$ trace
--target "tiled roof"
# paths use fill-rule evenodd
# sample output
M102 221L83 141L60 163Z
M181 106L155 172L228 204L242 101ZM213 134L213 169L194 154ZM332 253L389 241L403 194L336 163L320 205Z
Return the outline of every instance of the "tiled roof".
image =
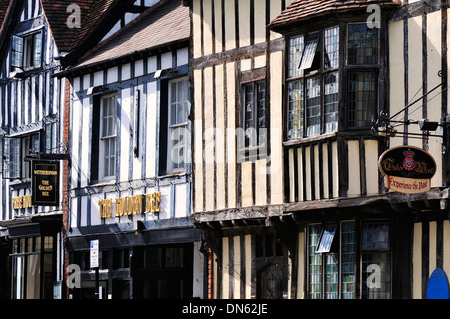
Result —
M44 15L48 24L59 52L69 52L76 47L92 33L104 20L107 15L113 7L127 3L134 0L41 0ZM14 13L13 7L20 6L21 0L0 0L0 37L4 36L9 21L11 20ZM68 6L74 3L80 7L81 28L69 28L67 25L67 20L71 12L67 12Z
M168 2L160 1L160 4L148 9L138 17L112 36L100 43L90 51L85 54L85 57L80 59L80 63L72 68L73 69L110 60L146 50L163 46L167 44L189 39L190 33L189 7L183 6L181 0L169 0Z
M41 0L45 16L50 27L53 37L60 52L69 52L79 44L84 39L91 34L95 27L99 25L107 15L107 14L112 7L120 2L120 0ZM81 20L81 28L69 28L67 25L67 19L71 13L66 11L70 4L77 4L81 10L80 14Z
M374 4L378 5L383 8L390 7L397 7L401 5L401 0L297 0L290 5L277 17L270 23L268 27L273 30L284 27L288 25L330 13L331 13L362 9L366 9L369 5Z
M2 29L2 25L5 20L5 17L7 13L8 8L12 2L11 0L0 0L0 30Z

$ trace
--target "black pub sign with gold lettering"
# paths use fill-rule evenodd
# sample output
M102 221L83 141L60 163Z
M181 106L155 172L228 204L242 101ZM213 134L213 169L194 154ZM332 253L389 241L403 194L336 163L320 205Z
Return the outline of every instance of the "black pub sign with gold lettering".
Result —
M34 160L32 163L32 205L39 206L59 206L59 182L60 178L59 174L59 161Z

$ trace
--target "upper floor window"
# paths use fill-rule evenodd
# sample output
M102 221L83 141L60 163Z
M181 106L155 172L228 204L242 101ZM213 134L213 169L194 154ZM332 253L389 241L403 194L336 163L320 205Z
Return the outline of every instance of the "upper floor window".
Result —
M379 29L369 29L366 23L355 23L342 26L334 26L289 38L288 59L287 95L288 109L288 139L294 139L314 136L333 132L343 128L338 128L339 118L344 119L346 128L368 128L375 116L377 105L377 92L379 53ZM339 50L343 43L347 50Z
M4 153L3 160L3 178L14 179L22 179L31 178L31 160L37 157L40 151L40 133L34 133L26 135L14 137L4 137L3 140L4 145L3 146Z
M169 110L168 135L169 139L168 144L168 170L172 172L181 170L185 168L188 157L189 140L188 139L188 117L190 105L189 100L189 85L187 77L180 79L169 81Z
M42 63L42 32L40 31L35 33L24 35L12 35L12 45L11 64L12 68L25 69L40 67Z
M117 98L116 94L110 94L102 97L100 101L100 116L99 153L99 177L103 180L116 176L116 151L117 129L116 131L117 123Z
M266 93L266 88L265 81L263 80L243 84L243 104L244 108L243 113L243 117L245 140L245 147L252 147L264 144L265 142L265 115L266 103L265 99Z

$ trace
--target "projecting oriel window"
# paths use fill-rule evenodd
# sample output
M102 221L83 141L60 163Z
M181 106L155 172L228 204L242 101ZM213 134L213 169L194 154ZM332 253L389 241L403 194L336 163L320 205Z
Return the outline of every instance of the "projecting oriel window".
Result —
M369 129L378 112L378 86L380 70L380 30L376 28L372 29L368 28L366 23L340 23L339 25L316 30L289 38L286 87L287 91L287 136L288 140L307 138L349 129Z

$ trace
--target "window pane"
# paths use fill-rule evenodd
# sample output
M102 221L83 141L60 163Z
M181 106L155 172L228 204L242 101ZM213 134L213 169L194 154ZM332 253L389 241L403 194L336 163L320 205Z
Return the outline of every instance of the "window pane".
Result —
M348 24L348 64L378 64L378 28L368 28L366 23L361 23L357 24Z
M257 109L256 111L257 123L256 123L258 131L258 145L260 145L266 142L265 137L265 82L263 81L264 82L259 82L256 84L257 88Z
M342 270L341 268L342 278L341 288L342 292L342 299L355 299L356 268L356 255L355 232L355 222L346 222L342 224L341 240L342 244L341 249Z
M362 253L362 299L391 299L391 252L371 252L371 253Z
M13 35L12 38L12 59L11 57L12 63L11 61L12 66L13 66L21 68L22 67L23 55L23 50L24 42L23 38L16 36Z
M27 256L27 276L26 299L40 299L40 254L32 254Z
M338 116L338 72L335 72L324 75L324 79L324 118L325 132L329 133L337 130Z
M339 278L338 259L335 254L326 254L325 267L325 299L338 299L338 286Z
M320 33L316 32L309 35L308 34L307 41L305 47L300 64L299 69L303 70L311 68L316 52L319 41L319 34Z
M41 61L42 41L42 33L40 32L38 33L37 33L33 36L34 44L34 45L33 66L38 67L42 66L41 65Z
M11 138L10 141L10 178L19 178L21 175L21 155L20 157L21 151L21 139L17 138Z
M324 30L324 43L325 41L324 50L324 68L329 69L338 67L339 63L339 27L335 27Z
M188 89L188 80L182 80L170 83L170 99L169 103L170 107L170 114L169 125L174 125L186 123L188 119L189 110Z
M363 228L362 250L385 250L389 249L389 224L386 222L365 222Z
M320 299L322 295L321 296L322 280L322 255L315 253L321 231L321 225L310 225L309 228L308 258L309 274L309 279L308 294L310 299Z
M299 69L300 62L304 48L304 36L302 35L300 36L294 37L290 39L289 54L289 77L299 76L302 75L302 70Z
M377 79L375 72L349 72L348 77L348 123L349 127L370 127L372 119L374 119L376 107L376 83Z
M322 233L316 252L317 253L329 252L336 232L336 224L330 224L325 226L325 228Z
M306 110L307 132L307 136L314 136L320 134L320 108L321 104L320 91L320 76L313 76L315 77L308 78L306 82Z
M288 104L289 108L288 129L288 138L291 139L299 138L303 137L303 128L304 112L303 79L298 81L293 81L288 83Z

